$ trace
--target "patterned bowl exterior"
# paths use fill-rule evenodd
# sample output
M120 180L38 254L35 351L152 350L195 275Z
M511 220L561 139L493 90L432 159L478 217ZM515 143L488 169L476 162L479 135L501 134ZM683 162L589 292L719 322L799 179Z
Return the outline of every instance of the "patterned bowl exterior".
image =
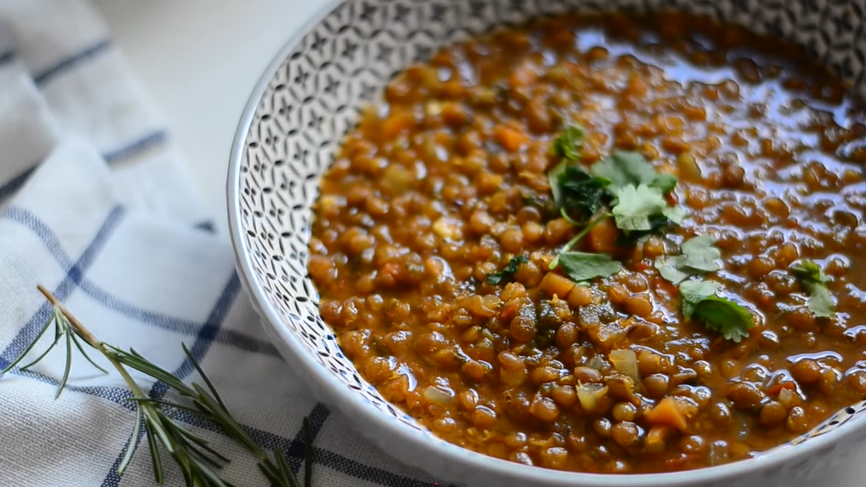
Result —
M414 62L427 59L438 47L506 25L518 24L532 18L582 9L593 11L612 9L629 12L675 9L738 23L758 32L780 35L797 41L866 95L866 43L865 0L350 0L332 4L277 57L253 94L237 131L228 179L229 217L239 268L253 300L286 359L301 373L319 397L346 415L362 433L396 457L444 479L467 485L538 486L658 486L693 485L710 486L762 484L768 479L815 475L853 450L866 436L865 403L844 409L811 432L760 457L735 464L682 473L621 476L568 473L523 466L479 455L439 440L402 411L387 402L360 375L339 348L333 333L317 313L318 295L306 272L311 207L318 194L318 180L332 161L344 134L354 126L361 105L376 100L390 76Z

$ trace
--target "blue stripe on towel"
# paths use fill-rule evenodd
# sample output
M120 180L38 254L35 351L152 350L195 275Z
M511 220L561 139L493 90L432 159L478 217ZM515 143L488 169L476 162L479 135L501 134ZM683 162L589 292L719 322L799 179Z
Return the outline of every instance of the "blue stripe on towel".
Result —
M330 415L330 411L321 403L317 403L311 412L306 416L309 426L309 434L311 443L315 445L315 440ZM302 424L290 446L290 450L284 452L287 458L292 460L296 458L304 458L306 446L303 424ZM297 475L303 469L303 462L299 461L291 461L290 465Z
M444 484L432 484L407 477L361 463L345 456L322 448L313 447L314 473L317 468L325 467L348 476L375 484L392 487L445 487ZM243 425L244 428L261 448L266 451L271 451L275 448L282 450L296 472L302 468L304 456L304 447L300 430L295 439L286 438L263 430ZM176 411L175 418L184 423L210 431L226 435L211 423L196 415L183 411ZM322 404L317 404L306 418L311 423L311 434L320 430L330 413ZM116 467L114 467L100 487L115 487L119 485L120 477L116 475ZM145 454L146 449L139 449L138 455ZM117 458L122 458L124 451Z
M168 138L168 133L164 130L157 130L143 136L139 139L132 142L125 146L102 154L102 156L108 164L112 164L118 162L146 149L165 142Z
M323 466L353 477L388 486L403 487L435 487L431 484L405 477L357 462L342 455L320 448L314 448L313 457L316 466ZM302 445L295 446L295 441L272 433L248 426L242 425L250 435L263 449L268 450L278 446L289 456L290 463L298 466L303 460L303 455L296 457L295 452L303 452ZM97 387L81 387L67 384L67 391L82 393L107 400L133 412L133 403L127 399L132 396L128 390L118 387L101 386ZM185 424L225 435L211 423L195 415L178 410L174 417ZM56 386L58 382L56 379L30 371L17 371L13 374ZM117 461L108 476L114 480L109 483L108 478L103 482L102 487L118 487L120 478L116 474ZM308 417L311 424L323 423L324 419L316 419L322 414L321 409L327 410L318 403ZM0 369L7 367L10 362L0 356ZM149 455L144 448L135 455ZM125 453L125 449L119 457L120 459Z
M342 455L320 448L314 448L313 457L316 466L323 466L353 477L388 486L409 487L434 487L431 484L402 476L357 462ZM254 440L266 451L278 447L285 451L293 467L301 465L303 460L303 445L296 440L289 439L272 433L248 426L242 425ZM133 403L127 399L132 396L128 390L118 387L101 386L97 387L81 387L67 384L67 391L82 393L108 400L130 411L134 411ZM211 423L198 416L178 410L174 417L185 424L226 435ZM330 413L323 405L317 404L307 417L311 424L312 434L319 431ZM16 370L15 374L55 386L59 383L56 379L30 371L21 372ZM118 487L120 478L116 473L118 460L112 467L108 476L102 484L103 487ZM0 356L0 369L7 367L10 362ZM135 455L147 455L146 449L138 451ZM122 458L125 453L125 448L118 458Z
M74 288L75 283L86 271L94 261L103 248L109 237L117 227L125 214L124 210L118 206L111 211L92 241L85 250L79 259L68 269L65 277L53 291L54 295L62 301L66 299ZM21 328L11 342L0 355L0 357L10 362L23 352L47 321L53 307L46 301L24 327Z
M19 223L27 227L37 235L42 240L46 247L58 263L66 270L70 269L74 264L73 260L65 251L62 247L59 240L50 228L30 211L20 207L13 206L6 209L3 213L3 217Z
M209 233L215 233L215 225L213 221L207 220L195 225L194 228L197 229L205 231Z
M202 325L192 346L188 347L193 358L198 362L202 362L204 357L220 330L227 314L232 304L238 295L241 289L240 281L237 272L233 271L231 277L225 287L203 326ZM188 357L174 373L178 377L183 379L193 372L194 368Z
M193 321L176 318L166 315L146 310L126 302L110 294L87 279L83 279L79 284L83 292L107 308L139 322L186 335L195 335L202 324ZM258 339L238 331L220 329L215 332L214 341L237 348L244 351L263 354L275 357L281 357L277 351L270 342ZM207 322L204 326L208 326Z
M139 322L186 335L196 335L202 327L202 323L177 318L143 309L118 298L100 287L82 275L77 274L73 282L78 285L83 292L109 309ZM41 239L48 250L66 271L74 265L71 257L64 251L58 238L48 226L28 210L18 207L11 207L6 209L3 216L28 227ZM247 351L279 357L278 353L271 343L234 330L208 329L206 333L212 333L215 341ZM208 327L212 322L208 321L203 326Z
M10 62L15 58L15 54L14 50L10 50L6 51L0 52L0 65Z
M123 210L119 207L112 211L89 246L77 261L73 263L49 228L36 217L22 209L13 207L6 211L6 216L25 224L40 236L58 261L62 264L71 264L64 279L54 292L61 299L67 298L75 283L85 282L85 274L124 215ZM316 464L365 481L398 487L433 487L429 483L418 481L358 462L339 454L320 448L314 448L313 457ZM221 325L230 306L241 289L237 273L233 274L211 312L206 324L202 327L192 348L197 359L203 358L212 342L220 336ZM286 453L295 468L300 468L303 458L302 436L299 432L294 439L287 438L255 428L244 426L254 440L266 450L278 447ZM47 302L15 337L0 356L0 369L4 368L22 352L48 318L51 309ZM130 395L124 388L110 387L82 387L70 385L67 392L83 393L110 401L128 410L133 410L133 405L128 399ZM222 434L213 424L195 415L179 411L175 417L186 424ZM327 410L318 404L309 415L313 434L317 433L327 419ZM54 385L58 384L55 379L29 371L12 370L14 374ZM109 487L119 486L120 478L116 475L116 461L102 485ZM152 391L152 395L162 397L168 388L159 382ZM186 376L192 369L186 360L176 373ZM148 454L143 451L138 455Z
M132 393L128 390L119 387L105 386L76 386L71 384L67 384L64 389L68 391L82 393L108 400L129 410L134 412L134 404L126 399L132 397ZM9 373L38 381L50 385L55 386L59 385L59 380L31 370L22 371L16 368ZM0 370L5 369L12 362L0 356ZM4 375L0 380L6 380Z
M313 447L314 473L316 468L325 467L355 478L374 484L393 487L446 487L442 484L432 484L403 476L361 463L331 451ZM302 430L299 431L294 440L289 440L267 432L246 428L257 444L267 451L278 447L285 453L291 464L297 471L303 466L304 450ZM324 405L318 403L306 418L310 422L311 436L313 441L330 414Z
M237 272L233 271L231 277L223 290L214 307L209 314L205 324L200 330L192 347L188 347L192 356L199 362L203 361L204 356L212 343L215 335L211 330L219 331L232 304L240 291L241 286ZM119 485L121 478L117 472L117 468L125 455L133 440L137 444L143 439L143 435L140 431L135 439L128 440L113 463L112 467L101 485L106 487ZM184 380L195 368L189 358L184 358L183 363L172 373L177 377ZM161 381L157 381L151 389L149 396L155 399L162 399L169 390L168 385Z
M4 184L0 186L0 204L17 192L22 187L29 177L34 172L35 166L24 171Z
M38 85L44 84L63 72L68 70L81 62L86 61L106 51L111 45L110 40L103 40L85 49L62 60L34 76L34 82Z

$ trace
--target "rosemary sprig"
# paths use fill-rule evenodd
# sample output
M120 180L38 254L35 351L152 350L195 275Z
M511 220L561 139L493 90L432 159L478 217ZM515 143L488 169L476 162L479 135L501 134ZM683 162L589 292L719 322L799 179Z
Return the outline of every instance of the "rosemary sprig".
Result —
M21 362L53 324L55 325L55 338L51 345L36 359L20 368L23 372L39 362L46 357L51 350L58 344L61 339L65 337L67 351L66 364L63 376L59 383L55 398L59 398L67 383L71 367L72 351L71 347L74 344L82 354L92 365L106 375L108 372L92 360L83 347L77 334L71 333L68 322L59 310L56 307L52 309L51 315L47 323L38 334L36 338L22 353L19 357L0 373L0 376L4 375Z
M20 369L25 370L42 360L65 337L67 355L63 377L59 383L56 397L60 396L68 381L71 367L72 345L76 346L89 362L101 371L108 373L87 355L81 341L103 355L119 373L131 392L136 408L136 417L128 448L117 469L121 475L129 465L137 448L139 432L144 429L152 460L155 480L161 486L165 480L159 449L164 449L179 466L188 487L233 487L216 472L230 460L209 446L208 441L192 432L173 417L172 411L184 411L211 421L257 459L259 469L272 485L278 487L302 487L300 482L281 451L276 447L271 454L262 449L239 423L232 417L212 383L184 343L183 349L188 359L204 381L205 387L195 382L188 385L171 373L149 361L132 348L128 352L99 340L59 302L53 294L42 286L37 286L39 290L53 306L51 317L35 339L16 360L4 370L3 375L20 363L54 323L55 341L35 360ZM190 405L150 398L130 375L127 368L133 369L164 383L181 397L190 401ZM305 448L304 469L304 487L310 487L312 474L312 444L307 418L302 422Z

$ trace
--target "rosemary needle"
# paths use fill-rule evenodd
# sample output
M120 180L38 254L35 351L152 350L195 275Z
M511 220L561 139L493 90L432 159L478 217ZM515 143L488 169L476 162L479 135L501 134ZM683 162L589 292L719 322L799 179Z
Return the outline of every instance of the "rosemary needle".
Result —
M35 360L22 368L23 371L41 361L61 340L65 340L66 356L64 372L57 389L56 398L60 396L68 381L72 362L72 347L76 347L89 362L103 373L108 373L88 356L82 342L103 355L120 374L132 394L131 400L136 405L136 416L127 449L116 471L121 475L131 462L139 443L139 435L143 427L149 449L156 482L162 486L165 476L159 449L165 450L177 464L188 487L233 487L216 472L230 460L208 445L208 441L174 419L173 411L184 411L209 420L257 459L259 469L272 485L278 487L303 487L282 452L275 448L271 454L262 449L247 432L230 414L213 384L187 347L183 345L184 353L204 382L205 386L194 382L188 385L179 378L148 360L132 348L128 352L99 340L61 304L53 294L42 286L37 286L39 290L53 306L50 318L33 342L0 375L4 374L20 363L53 324L55 337L53 343ZM149 397L130 375L127 368L136 370L166 385L190 403L186 405ZM304 487L310 487L312 472L312 441L308 421L303 420L304 453Z

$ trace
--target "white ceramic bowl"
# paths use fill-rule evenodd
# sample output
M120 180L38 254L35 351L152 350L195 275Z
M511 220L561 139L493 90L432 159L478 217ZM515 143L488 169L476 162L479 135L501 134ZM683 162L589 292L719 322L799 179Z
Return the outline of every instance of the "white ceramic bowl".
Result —
M464 485L516 487L593 486L599 487L764 485L771 480L814 475L845 457L866 437L866 406L859 404L842 411L812 432L756 458L721 466L679 473L626 475L572 473L525 466L481 455L442 441L384 399L359 376L352 363L341 353L333 333L317 313L318 296L306 272L311 207L318 193L318 179L331 162L345 132L354 126L359 107L377 98L390 76L417 60L425 59L440 46L482 33L499 25L519 23L531 18L579 9L639 11L672 8L741 24L757 32L769 32L798 41L864 93L864 57L866 53L865 0L429 0L350 0L329 2L318 16L288 43L262 76L240 121L232 151L227 187L230 227L241 276L276 345L289 363L286 372L301 375L319 398L346 416L362 434L400 460L428 471L437 478Z

